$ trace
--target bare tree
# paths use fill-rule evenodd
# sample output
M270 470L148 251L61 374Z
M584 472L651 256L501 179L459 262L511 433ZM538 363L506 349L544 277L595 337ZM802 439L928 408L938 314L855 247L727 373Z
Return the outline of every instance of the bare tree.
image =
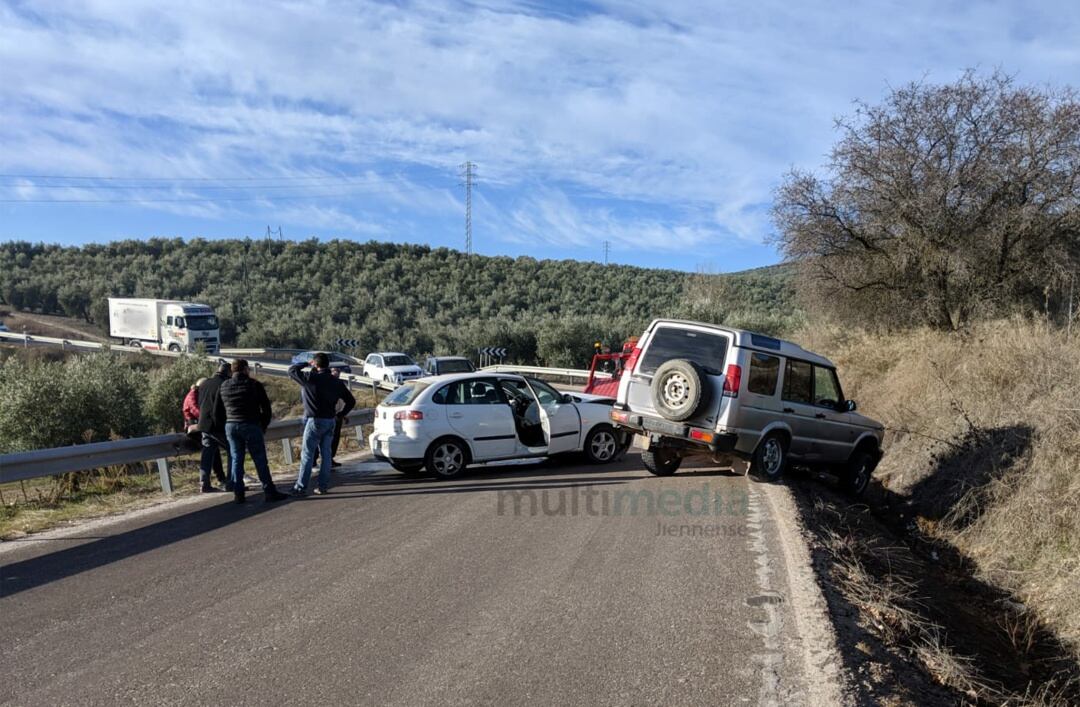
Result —
M796 170L788 174L777 192L774 211L780 245L786 257L800 264L800 284L811 302L850 317L892 324L926 323L953 330L975 317L1017 310L1043 309L1045 292L1059 292L1080 263L1080 104L1074 91L1022 87L998 71L984 78L969 70L955 83L940 86L914 83L891 92L881 105L858 104L853 117L836 122L842 137L832 150L827 178Z

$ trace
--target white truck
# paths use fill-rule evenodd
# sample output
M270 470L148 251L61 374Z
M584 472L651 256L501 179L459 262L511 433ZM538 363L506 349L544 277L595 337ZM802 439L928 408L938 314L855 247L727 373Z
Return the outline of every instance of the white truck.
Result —
M179 352L194 352L200 343L207 353L218 353L220 347L219 324L214 310L208 305L181 301L150 299L109 298L110 336L121 339L122 343L130 346Z

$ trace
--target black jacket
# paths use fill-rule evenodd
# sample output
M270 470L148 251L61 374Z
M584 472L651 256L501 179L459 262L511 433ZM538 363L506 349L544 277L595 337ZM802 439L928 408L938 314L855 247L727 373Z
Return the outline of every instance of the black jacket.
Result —
M346 415L355 405L355 400L343 382L333 376L329 370L303 370L307 364L300 363L289 366L288 375L301 386L301 395L305 417L326 418L333 418L339 414ZM338 399L345 400L345 407L341 413L337 413L336 406Z
M243 422L259 424L265 431L272 418L271 404L263 386L260 382L243 373L236 373L228 380L220 385L218 406L216 414L227 422Z
M228 380L228 376L220 372L205 380L199 387L197 397L200 413L198 425L201 432L223 434L225 422L224 417L217 415L217 411L219 399L219 391L222 383Z

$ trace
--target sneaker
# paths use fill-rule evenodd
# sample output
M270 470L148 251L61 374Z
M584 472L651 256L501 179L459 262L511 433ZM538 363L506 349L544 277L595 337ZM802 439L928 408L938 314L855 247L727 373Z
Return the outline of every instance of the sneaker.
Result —
M307 495L304 489L298 487L294 487L289 491L289 495L295 498L305 498Z
M200 492L204 494L209 493L215 493L223 491L220 488L211 486L202 487Z
M317 488L312 492L316 495L326 495L330 492L326 489L323 489Z

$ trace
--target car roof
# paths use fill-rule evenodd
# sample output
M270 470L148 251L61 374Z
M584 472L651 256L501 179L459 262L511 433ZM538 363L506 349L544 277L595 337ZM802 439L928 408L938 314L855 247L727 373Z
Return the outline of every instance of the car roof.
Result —
M458 356L431 356L428 360L447 361L452 360L456 360L469 361L468 357Z
M488 378L521 378L521 375L509 373L498 373L491 371L473 371L471 372L457 372L417 379L415 382L435 384L454 382L461 380Z
M649 326L648 331L652 331L656 327L662 325L670 325L674 326L689 325L713 329L731 334L734 338L736 346L803 360L829 367L835 368L834 364L825 357L807 350L793 342L742 329L704 322L674 319L665 319L661 318L653 321Z
M387 351L383 351L379 352L371 352L375 355L386 356L393 356L397 355L402 356L406 356L408 355L401 352Z

